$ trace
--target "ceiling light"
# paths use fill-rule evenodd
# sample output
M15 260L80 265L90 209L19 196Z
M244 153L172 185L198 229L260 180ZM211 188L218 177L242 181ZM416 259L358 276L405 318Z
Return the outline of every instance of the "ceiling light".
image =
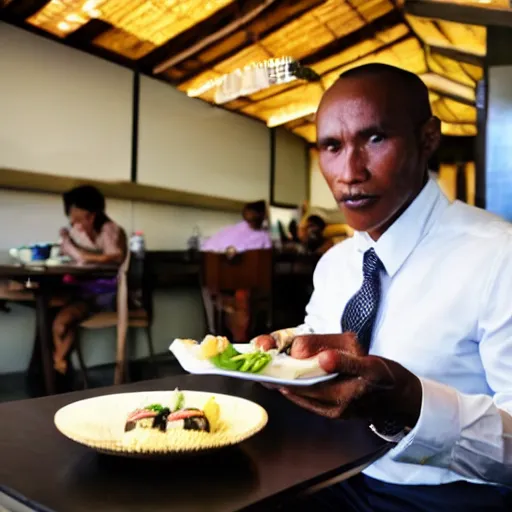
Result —
M290 57L281 57L258 62L235 70L216 79L210 80L198 87L188 90L187 94L192 97L200 96L210 90L215 88L215 103L222 104L231 101L241 96L247 96L275 85L287 83L299 79L310 81L317 81L321 78L312 70L301 66L297 61Z

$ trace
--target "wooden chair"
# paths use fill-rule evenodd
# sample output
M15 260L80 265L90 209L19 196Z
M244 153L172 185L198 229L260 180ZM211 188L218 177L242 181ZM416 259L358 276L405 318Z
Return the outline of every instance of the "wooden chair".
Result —
M202 254L201 273L201 286L208 332L217 335L224 335L223 323L226 297L232 296L237 290L248 290L250 294L250 311L252 323L248 331L254 330L255 313L265 311L267 327L270 327L272 322L272 293L273 271L273 256L271 250L254 250L238 253L229 250L225 253L214 253L206 252Z
M86 329L101 329L117 327L116 371L114 381L116 385L124 382L127 371L127 332L129 328L140 328L145 330L150 362L154 364L154 349L151 329L153 318L153 305L151 284L148 279L147 271L144 259L138 259L135 255L130 255L129 259L120 270L118 277L117 307L115 312L101 312L93 315L81 323L80 327ZM89 386L89 381L83 355L79 333L75 343L75 348L79 363L85 388Z

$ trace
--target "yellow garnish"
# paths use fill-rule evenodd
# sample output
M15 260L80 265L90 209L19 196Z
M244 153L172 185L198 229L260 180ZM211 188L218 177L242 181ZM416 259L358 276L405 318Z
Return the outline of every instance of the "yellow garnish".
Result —
M211 432L215 432L217 430L219 423L220 412L220 408L214 397L211 397L206 403L203 408L203 411L209 423Z
M200 357L204 359L210 359L214 357L223 352L228 347L229 343L228 339L224 337L220 336L207 335L204 339L200 346Z

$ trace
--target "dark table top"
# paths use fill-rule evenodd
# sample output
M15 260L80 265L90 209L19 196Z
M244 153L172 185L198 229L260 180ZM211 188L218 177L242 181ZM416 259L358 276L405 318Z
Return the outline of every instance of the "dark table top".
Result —
M265 510L275 502L282 502L299 492L345 473L356 467L369 463L383 454L388 449L384 442L372 434L364 424L352 421L333 421L316 416L293 405L277 393L255 383L218 377L186 375L182 376L30 400L0 404L0 484L16 491L28 498L58 512L123 511L228 511L256 509ZM101 455L62 436L54 427L53 416L60 407L80 399L111 393L151 390L174 389L177 385L182 389L218 392L247 398L263 406L269 414L269 423L262 432L238 446L209 454L159 460L143 460Z
M83 265L71 263L53 264L45 264L45 262L34 262L27 264L23 264L18 260L11 257L7 251L0 251L0 278L9 279L23 279L28 278L35 279L49 277L58 277L66 274L79 275L84 275L96 277L111 276L116 276L118 269L116 266L108 265Z

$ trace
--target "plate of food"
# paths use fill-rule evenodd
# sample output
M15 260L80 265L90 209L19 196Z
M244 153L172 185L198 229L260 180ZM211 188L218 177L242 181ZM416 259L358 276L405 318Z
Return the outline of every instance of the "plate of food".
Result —
M321 368L317 357L305 359L296 359L285 353L280 353L276 350L264 351L251 343L245 344L231 344L227 338L220 336L207 335L201 343L188 339L175 339L170 347L170 351L174 354L181 366L188 372L194 374L206 374L219 375L272 384L279 386L310 386L333 379L338 374L328 374Z
M267 412L259 405L242 398L206 392L173 390L166 391L127 393L106 395L74 402L62 408L55 414L54 421L57 428L63 435L74 441L103 453L117 455L145 457L194 453L213 450L237 444L249 438L264 428L268 420Z

